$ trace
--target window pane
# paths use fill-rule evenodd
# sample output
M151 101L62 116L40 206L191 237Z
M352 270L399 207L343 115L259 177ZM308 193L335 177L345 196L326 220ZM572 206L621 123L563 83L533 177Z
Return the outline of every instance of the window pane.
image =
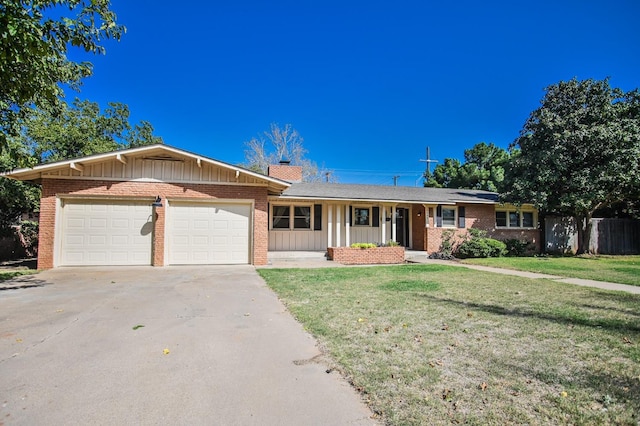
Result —
M442 210L442 220L443 226L455 226L455 208L449 208L443 207Z
M369 209L367 208L354 208L354 225L365 226L369 225Z
M519 214L516 212L509 212L509 227L518 227L520 226L519 221Z
M290 210L289 206L273 206L273 228L278 229L289 229L289 222L290 224L289 213Z
M294 206L294 229L310 229L311 213L311 206Z
M529 212L523 212L522 215L522 226L530 228L534 227L533 217L533 213Z
M289 206L274 206L273 209L273 213L274 217L277 216L289 216Z
M497 211L496 214L496 226L499 227L506 227L507 225L507 216L506 212L502 211Z
M284 217L275 217L274 215L273 222L273 228L280 229L289 229L289 218L288 216Z

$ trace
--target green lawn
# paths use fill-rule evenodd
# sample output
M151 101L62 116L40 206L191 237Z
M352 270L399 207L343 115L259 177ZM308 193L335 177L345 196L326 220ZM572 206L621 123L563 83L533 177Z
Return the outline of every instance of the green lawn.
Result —
M28 275L37 273L39 271L26 269L21 269L19 270L0 270L0 282L24 275Z
M576 256L574 257L513 257L478 259L467 259L462 262L466 263L549 274L565 277L580 278L640 286L640 256Z
M260 269L260 273L306 329L316 336L329 358L330 368L338 369L346 376L385 423L397 425L452 424L637 424L640 411L640 296L564 284L546 280L533 280L441 265L403 265L382 267L303 269Z

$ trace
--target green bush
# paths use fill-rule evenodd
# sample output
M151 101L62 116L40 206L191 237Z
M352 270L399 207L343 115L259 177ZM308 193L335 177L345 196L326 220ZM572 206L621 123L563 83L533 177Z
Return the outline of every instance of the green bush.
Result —
M490 238L477 236L473 236L465 241L457 248L456 257L463 258L476 258L499 257L506 255L506 244L501 241Z
M517 239L509 239L504 241L506 248L507 252L506 256L515 257L531 256L535 254L535 244L526 240L522 241Z
M369 248L373 248L377 247L377 245L373 243L354 243L349 247L356 248L365 249Z

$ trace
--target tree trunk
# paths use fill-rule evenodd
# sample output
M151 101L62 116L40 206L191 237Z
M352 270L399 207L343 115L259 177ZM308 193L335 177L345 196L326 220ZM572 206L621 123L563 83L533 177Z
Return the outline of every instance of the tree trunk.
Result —
M582 216L578 216L576 219L578 223L578 249L576 254L595 254L595 251L590 249L591 236L592 228L592 218L593 212L590 212Z

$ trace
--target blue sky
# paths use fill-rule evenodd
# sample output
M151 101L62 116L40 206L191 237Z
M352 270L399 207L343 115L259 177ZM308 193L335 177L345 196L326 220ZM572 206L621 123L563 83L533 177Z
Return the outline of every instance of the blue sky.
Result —
M414 186L424 168L425 148L430 145L432 159L463 158L463 151L484 140L506 148L517 136L530 112L538 107L544 88L561 80L611 77L611 85L628 91L640 86L640 3L636 0L591 1L538 0L534 1L356 1L272 0L196 1L190 2L113 0L112 7L128 31L119 43L108 42L106 56L69 55L75 59L87 59L94 63L94 75L86 80L79 97L99 102L103 108L110 100L129 104L133 121L149 120L166 143L237 165L244 161L244 142L268 129L271 122L291 123L304 138L308 158L334 171L339 181L393 185L393 175L400 175L398 185Z

